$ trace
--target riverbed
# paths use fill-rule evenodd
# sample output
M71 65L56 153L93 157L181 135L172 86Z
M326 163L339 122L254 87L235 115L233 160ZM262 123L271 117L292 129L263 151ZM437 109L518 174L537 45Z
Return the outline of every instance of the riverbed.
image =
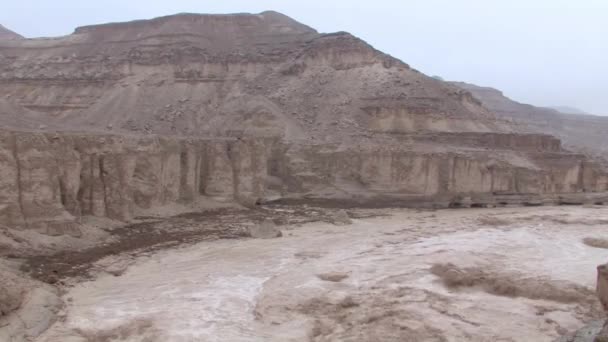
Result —
M64 299L67 304L59 321L37 340L42 342L77 341L378 341L552 341L563 333L577 329L600 314L594 294L596 266L608 260L608 249L595 248L582 243L585 237L608 238L608 209L604 207L536 207L530 208L468 209L429 211L398 209L361 210L351 212L352 224L342 225L320 222L281 226L282 237L274 239L234 239L203 242L125 257L128 268L118 276L101 271L91 280L78 282L65 289ZM439 265L449 270L445 274L432 269ZM463 282L449 283L454 274Z

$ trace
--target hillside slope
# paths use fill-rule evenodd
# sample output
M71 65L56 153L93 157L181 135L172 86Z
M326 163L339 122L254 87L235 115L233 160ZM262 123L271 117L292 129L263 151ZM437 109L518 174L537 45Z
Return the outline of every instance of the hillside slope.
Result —
M25 38L1 25L0 26L0 42L4 40L15 40L22 39Z
M561 139L566 148L596 157L602 157L608 160L608 117L580 114L566 114L553 109L532 106L514 101L505 96L497 89L459 82L453 84L471 92L482 104L500 117L511 120L517 125L517 130L522 132L551 134Z
M81 27L71 35L59 38L0 41L0 89L4 95L0 101L2 126L23 129L38 129L41 124L50 129L88 131L107 131L130 133L153 133L166 135L217 136L267 135L283 136L287 139L337 137L368 132L480 132L509 131L508 125L498 121L466 92L423 75L402 62L380 52L348 33L322 34L277 12L265 12L260 14L212 15L182 14L149 20Z
M589 115L591 115L590 114L580 109L574 107L566 106L550 106L549 108L553 109L561 113L566 114Z
M83 214L128 221L143 210L180 203L194 203L203 196L250 205L271 201L331 202L338 205L447 207L452 206L599 202L608 185L606 170L581 154L563 149L559 140L547 134L530 134L489 110L467 90L427 76L347 33L322 34L275 11L258 14L211 15L181 14L148 20L80 27L70 36L40 39L0 40L0 164L4 176L0 181L0 214L3 224L53 232L73 226Z

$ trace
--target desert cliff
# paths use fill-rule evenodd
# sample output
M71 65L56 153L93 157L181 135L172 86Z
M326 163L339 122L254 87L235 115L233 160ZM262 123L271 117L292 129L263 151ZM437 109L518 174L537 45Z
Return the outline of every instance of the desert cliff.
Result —
M219 219L211 234L208 217L189 216L202 202L251 208L267 205L318 204L327 207L367 208L398 207L432 208L491 207L515 205L576 204L608 204L608 172L604 165L579 148L572 136L561 136L558 131L527 128L505 115L472 88L431 78L346 32L324 34L274 11L257 14L210 15L180 14L148 20L80 27L65 37L26 39L0 25L0 256L28 259L31 274L52 275L38 278L52 284L71 271L71 251L86 268L106 255L165 243L174 226L200 231L212 237L242 235L242 227ZM35 338L51 324L53 315L27 317L17 312L43 306L55 314L62 305L53 288L22 277L13 268L0 284L0 338ZM249 214L261 223L263 214L285 220L283 209L272 212L251 210ZM167 232L148 221L164 215L174 220ZM292 210L303 223L311 212ZM146 238L135 242L129 229ZM192 236L178 232L180 244ZM128 240L128 249L120 240L120 234Z
M541 134L517 133L517 126L495 115L465 89L428 77L404 63L377 50L348 33L322 34L277 12L266 12L255 15L208 15L182 14L149 20L81 27L69 36L47 39L0 39L0 109L3 127L14 132L3 133L5 185L4 216L9 223L34 227L74 220L80 215L98 215L127 221L138 207L147 208L171 202L193 200L197 195L234 199L248 205L269 200L306 198L351 200L355 203L425 203L429 206L461 205L461 197L478 205L502 203L496 196L519 196L515 203L536 203L548 196L558 203L560 194L606 192L606 175L600 166L562 148L558 139Z

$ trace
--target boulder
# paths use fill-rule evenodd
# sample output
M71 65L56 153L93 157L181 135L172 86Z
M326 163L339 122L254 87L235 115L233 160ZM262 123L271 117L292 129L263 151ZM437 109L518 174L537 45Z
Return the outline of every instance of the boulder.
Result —
M327 272L329 273L318 274L317 277L322 280L332 282L340 282L345 279L349 277L349 273L339 272Z
M0 317L8 314L20 307L24 296L24 288L23 284L25 281L18 277L10 273L2 272L2 276L0 278Z
M570 334L563 336L554 342L608 342L608 321L604 320L597 320L588 324L582 328ZM604 264L597 267L597 278L596 293L606 313L608 313L608 264Z
M605 311L608 312L608 264L604 264L597 267L597 280L596 291L599 299Z
M254 238L265 239L277 238L282 236L282 232L276 227L275 223L271 220L268 219L257 225L253 226L249 228L249 235Z
M62 305L57 289L51 286L28 279L19 275L14 271L0 265L0 341L5 342L32 341L42 333L51 325L55 322L57 313Z
M340 210L330 215L329 222L335 225L341 226L345 225L349 225L352 224L352 220L350 218L348 214L345 210Z

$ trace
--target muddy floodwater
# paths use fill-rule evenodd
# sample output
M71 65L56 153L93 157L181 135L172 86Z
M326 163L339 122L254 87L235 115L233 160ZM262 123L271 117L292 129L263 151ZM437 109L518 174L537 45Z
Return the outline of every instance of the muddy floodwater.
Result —
M58 322L38 340L43 342L76 341L470 341L552 341L566 332L574 330L601 315L594 294L596 265L608 261L608 250L583 244L583 238L608 239L608 208L540 207L535 208L467 209L434 211L394 210L354 211L368 218L355 218L347 225L313 222L295 226L282 226L283 237L273 239L236 239L205 242L157 251L124 260L130 266L119 276L101 272L95 278L66 287L64 298L67 304Z

